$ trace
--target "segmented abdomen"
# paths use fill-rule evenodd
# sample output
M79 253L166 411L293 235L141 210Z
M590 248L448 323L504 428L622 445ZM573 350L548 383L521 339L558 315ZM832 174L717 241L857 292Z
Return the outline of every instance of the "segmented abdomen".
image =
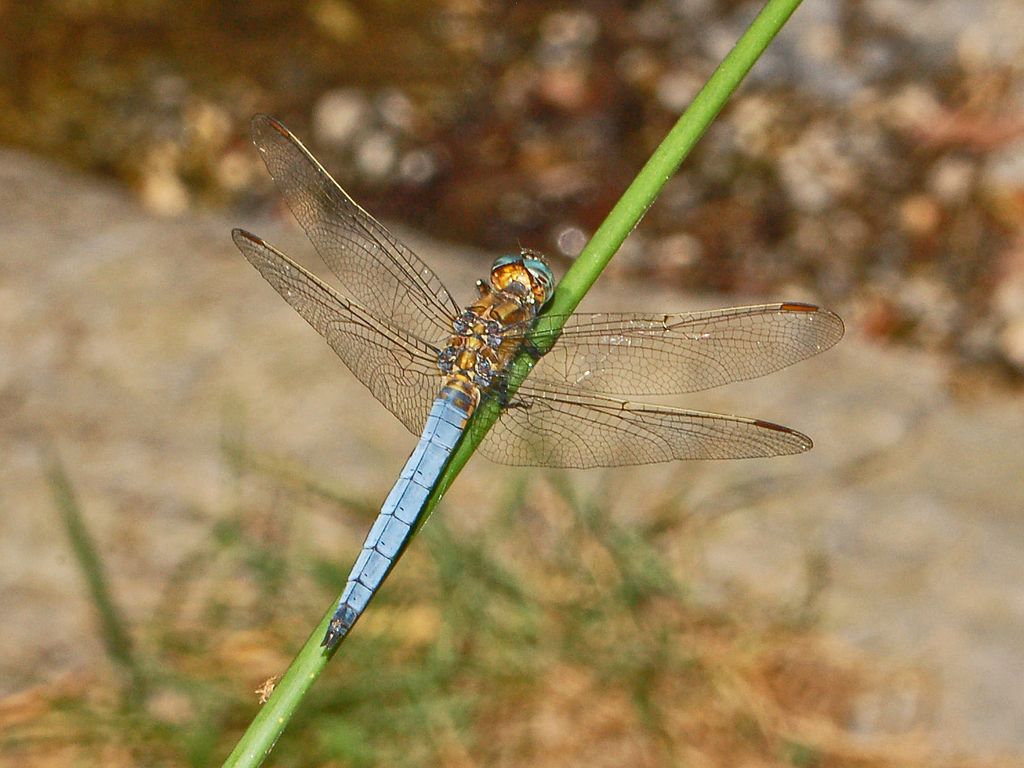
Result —
M344 592L322 643L324 647L332 648L350 631L389 572L415 529L430 493L458 440L469 417L462 394L445 389L433 404L420 440L405 465L364 542L363 548L352 569Z

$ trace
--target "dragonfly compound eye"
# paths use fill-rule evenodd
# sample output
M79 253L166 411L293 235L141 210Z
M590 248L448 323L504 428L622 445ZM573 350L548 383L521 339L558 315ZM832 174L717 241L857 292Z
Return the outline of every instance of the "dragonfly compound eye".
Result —
M524 259L524 265L530 275L535 302L542 307L552 297L555 280L550 267L540 258L540 254L531 251L531 256Z

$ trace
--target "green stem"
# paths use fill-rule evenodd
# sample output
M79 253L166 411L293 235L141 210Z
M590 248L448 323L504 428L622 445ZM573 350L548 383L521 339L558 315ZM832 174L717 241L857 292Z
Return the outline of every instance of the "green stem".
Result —
M596 232L559 284L554 297L544 314L549 317L540 345L542 352L553 343L566 315L574 310L630 232L635 228L668 180L672 176L717 115L747 73L798 6L801 0L768 0L761 11L648 161ZM333 603L274 691L226 761L225 766L257 766L266 757L304 696L331 656L318 645L334 610ZM500 405L489 397L478 409L427 502L420 524L429 516L498 417ZM512 392L525 377L533 364L532 357L523 353L513 362L509 377Z
M320 644L333 615L335 603L330 608L308 639L274 689L272 695L259 711L223 765L234 768L259 766L268 755L307 692L334 653L325 653Z
M768 45L800 4L801 0L768 0L764 7L661 143L591 238L579 256L558 284L554 298L545 309L544 316L550 316L538 345L543 352L553 344L566 317L574 310L631 231L636 227L663 187L676 171ZM499 415L500 405L489 399L476 412L426 505L421 521L425 522ZM511 393L532 369L533 359L525 352L513 362L509 376Z
M123 620L112 596L101 557L89 531L70 479L55 451L51 450L47 460L46 474L55 502L74 554L86 582L88 590L100 621L101 635L108 656L127 674L129 685L126 705L137 706L144 699L146 687L143 674L132 652L131 642Z

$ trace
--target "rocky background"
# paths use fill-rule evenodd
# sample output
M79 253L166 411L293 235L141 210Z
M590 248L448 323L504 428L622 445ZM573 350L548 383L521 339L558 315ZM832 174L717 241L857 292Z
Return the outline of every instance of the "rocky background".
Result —
M808 2L604 276L589 309L673 310L777 299L825 302L847 319L848 337L826 355L769 378L687 398L681 405L752 415L791 425L816 438L811 454L770 461L667 465L624 472L537 473L472 461L364 624L322 682L326 692L280 744L294 764L411 765L1019 765L1024 748L1024 451L1020 375L1024 351L1023 126L1021 115L1024 12L1017 2ZM221 759L256 707L252 689L281 670L335 592L372 513L414 442L232 248L229 228L246 225L316 269L310 249L283 212L245 134L248 114L269 110L304 137L368 208L390 221L463 300L496 248L516 242L550 251L560 273L630 176L752 13L751 3L543 4L259 3L232 10L211 4L90 2L1 6L0 105L0 329L0 764L202 765ZM677 602L653 586L634 616L616 608L578 660L564 653L578 629L566 605L615 568L573 531L578 509L599 508L610 529L645 539L643 553L686 586ZM119 706L120 677L54 504L53 457L61 458L138 652L159 670L140 708ZM443 554L457 549L461 569L491 555L548 615L545 632L520 638L500 614L466 614L457 633L444 620L447 605L496 599L458 569L446 588ZM427 708L421 671L438 647L471 668L490 652L488 674L441 683ZM691 655L678 671L666 650L628 645L659 638ZM592 615L609 601L604 587L579 612ZM297 562L295 541L308 542L311 576ZM566 577L564 561L582 562L586 576ZM410 671L389 688L388 668Z
M303 138L371 209L444 237L500 250L517 241L570 260L745 26L759 4L705 0L564 4L451 0L420 3L327 1L224 4L160 0L132 3L71 1L0 6L0 139L126 181L149 210L170 216L196 206L266 206L270 188L247 140L246 121L255 110L272 113ZM695 289L754 294L796 285L837 306L872 338L944 352L988 378L1019 382L1024 366L1024 247L1021 232L1024 179L1024 79L1021 75L1022 11L1017 0L814 0L801 8L614 263L617 275Z

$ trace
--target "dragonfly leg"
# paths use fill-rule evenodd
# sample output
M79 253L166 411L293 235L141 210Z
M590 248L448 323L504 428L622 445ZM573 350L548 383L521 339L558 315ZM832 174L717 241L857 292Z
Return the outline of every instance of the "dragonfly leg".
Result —
M508 391L508 378L503 375L492 384L492 392L494 397L496 397L500 405L503 409L512 408L528 408L530 405L527 401L510 395Z
M508 390L509 386L507 375L504 372L494 379L491 388L491 392L498 401L502 408L508 407L511 401Z
M522 343L520 349L531 357L536 362L540 360L543 356L543 354L534 342L527 338Z

